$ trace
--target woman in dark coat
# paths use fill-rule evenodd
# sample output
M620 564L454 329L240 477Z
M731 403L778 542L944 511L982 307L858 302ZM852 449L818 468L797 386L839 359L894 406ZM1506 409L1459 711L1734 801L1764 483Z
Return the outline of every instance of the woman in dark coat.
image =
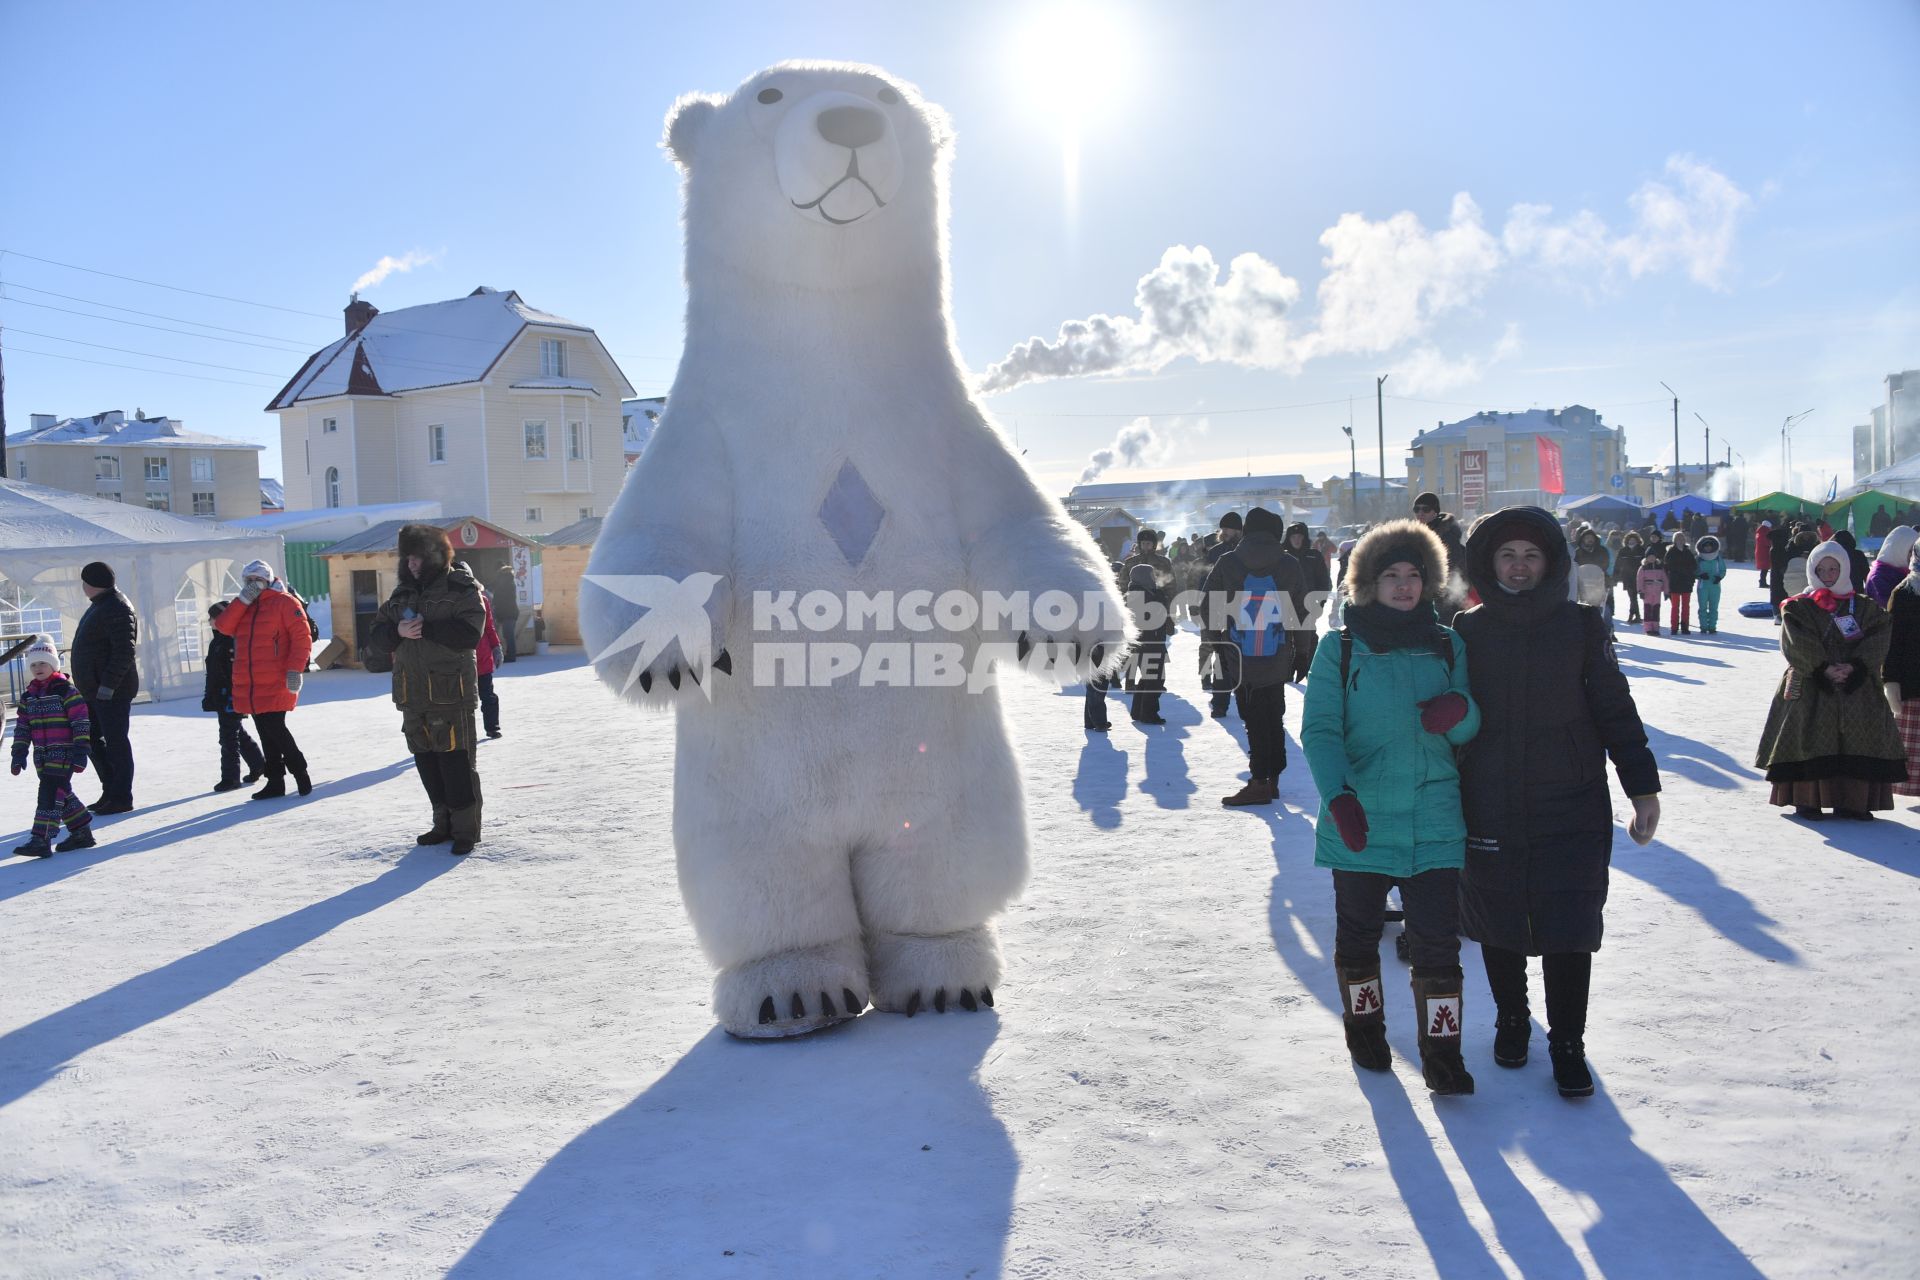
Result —
M1169 579L1151 563L1142 561L1132 564L1126 585L1126 600L1140 633L1125 665L1125 687L1131 694L1130 718L1136 723L1154 725L1166 723L1159 710L1160 696L1165 692L1168 642L1175 628L1171 612L1172 596Z
M1283 547L1300 565L1304 591L1296 604L1299 620L1305 625L1290 631L1293 653L1292 681L1298 683L1306 678L1316 650L1318 617L1332 593L1331 572L1326 558L1311 543L1307 524L1296 522L1288 527Z
M1890 644L1882 673L1884 689L1897 724L1906 757L1907 779L1892 786L1894 795L1920 796L1920 553L1920 544L1916 544L1909 553L1914 571L1889 592Z
M1835 540L1818 545L1807 558L1811 590L1786 600L1782 610L1781 646L1788 666L1774 695L1755 762L1772 784L1771 804L1794 807L1800 818L1818 821L1829 806L1837 817L1867 821L1875 810L1892 809L1892 785L1907 781L1906 754L1881 684L1891 641L1891 619L1871 600L1853 592L1846 549Z
M1811 530L1796 526L1784 546L1776 548L1773 555L1773 576L1770 588L1770 597L1776 622L1780 621L1782 605L1790 594L1798 594L1806 590L1806 559L1819 543ZM1797 569L1793 568L1795 560L1800 562Z
M1617 666L1610 627L1597 609L1567 599L1570 556L1548 513L1523 506L1494 513L1477 523L1467 545L1466 572L1482 604L1460 615L1455 625L1466 645L1472 694L1483 710L1482 728L1462 758L1463 799L1468 835L1461 889L1462 934L1479 942L1497 1009L1494 1057L1501 1066L1524 1066L1531 1026L1526 981L1527 956L1543 956L1549 1039L1557 1085L1565 1097L1593 1092L1583 1050L1592 954L1601 944L1614 818L1605 769L1608 756L1636 813L1629 833L1642 844L1651 837L1659 816L1657 767L1625 677Z
M1625 533L1614 561L1614 577L1616 582L1625 593L1629 602L1628 624L1641 621L1641 603L1637 585L1637 573L1646 554L1646 542L1639 533L1631 530Z

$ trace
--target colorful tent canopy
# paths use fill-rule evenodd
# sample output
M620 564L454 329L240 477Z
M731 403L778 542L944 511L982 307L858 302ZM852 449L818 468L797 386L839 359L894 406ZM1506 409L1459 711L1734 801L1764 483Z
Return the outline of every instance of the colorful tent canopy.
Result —
M1646 514L1650 522L1661 523L1671 514L1677 518L1697 514L1705 516L1724 516L1731 510L1727 504L1714 502L1700 495L1686 494L1648 508Z
M1837 528L1847 527L1850 520L1855 534L1865 534L1876 510L1884 505L1889 516L1897 523L1900 517L1912 504L1912 500L1883 490L1869 490L1863 493L1828 504L1823 511Z
M1758 498L1736 504L1732 510L1743 512L1768 511L1815 516L1823 515L1823 503L1794 496L1781 491L1776 491Z

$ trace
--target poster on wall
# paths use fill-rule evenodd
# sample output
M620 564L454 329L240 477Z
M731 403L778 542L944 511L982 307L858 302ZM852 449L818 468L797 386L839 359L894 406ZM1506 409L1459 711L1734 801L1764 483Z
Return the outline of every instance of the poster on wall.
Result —
M1488 455L1486 450L1470 450L1459 453L1460 476L1459 481L1459 491L1461 495L1461 519L1469 522L1483 512L1486 498L1486 479Z
M515 544L510 547L511 564L514 579L517 604L524 610L533 603L531 596L531 549L524 545Z

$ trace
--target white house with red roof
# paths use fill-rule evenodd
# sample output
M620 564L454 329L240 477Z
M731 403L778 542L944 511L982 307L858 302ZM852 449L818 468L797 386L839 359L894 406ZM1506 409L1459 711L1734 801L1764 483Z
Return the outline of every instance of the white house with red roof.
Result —
M477 516L534 536L607 512L618 492L627 467L622 402L636 392L591 328L530 307L514 292L481 287L463 298L382 312L355 297L345 309L345 336L312 355L266 408L280 417L286 509L290 511L436 499L448 510Z

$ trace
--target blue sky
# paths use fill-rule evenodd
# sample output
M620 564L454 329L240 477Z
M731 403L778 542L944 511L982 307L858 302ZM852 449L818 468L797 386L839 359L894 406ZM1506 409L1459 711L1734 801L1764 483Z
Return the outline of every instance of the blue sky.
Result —
M1813 408L1794 445L1805 487L1850 466L1850 434L1892 370L1920 366L1920 6L1909 0L1671 5L1146 4L500 5L31 5L0 3L0 239L9 421L139 407L271 446L262 471L278 474L277 430L261 407L312 347L333 338L350 284L385 255L432 255L365 292L383 311L495 285L596 328L643 394L670 383L681 322L676 174L656 149L664 114L680 92L728 89L767 63L801 56L874 62L915 83L953 115L952 251L955 318L964 357L979 372L1070 320L1119 315L1133 343L1108 367L1010 386L987 403L1061 492L1134 417L1150 417L1135 472L1345 471L1347 397L1363 440L1374 439L1374 375L1385 372L1389 470L1413 431L1481 409L1586 403L1627 428L1634 463L1671 461L1670 383L1682 394L1682 459L1701 456L1701 415L1746 458L1751 493L1779 482L1781 417ZM1206 250L1221 274L1175 272L1211 316L1205 334L1169 343L1138 317L1134 289L1175 246ZM266 310L56 267L23 254L289 309ZM85 318L73 310L175 328L222 325L253 347ZM1069 136L1078 137L1077 192L1062 176Z

